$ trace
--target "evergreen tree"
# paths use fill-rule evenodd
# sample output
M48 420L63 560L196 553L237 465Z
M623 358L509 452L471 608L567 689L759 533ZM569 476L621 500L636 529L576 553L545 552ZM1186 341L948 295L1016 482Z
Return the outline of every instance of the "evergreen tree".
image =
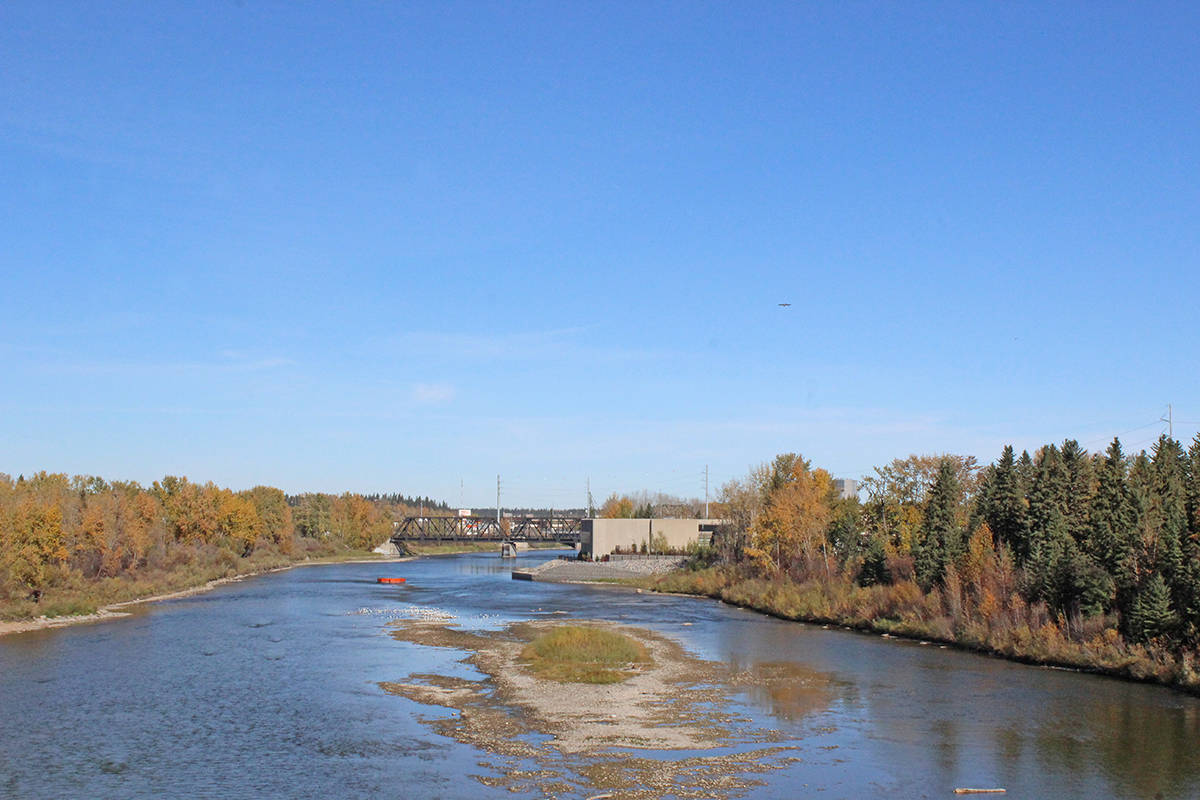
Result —
M1053 445L1048 445L1040 451L1036 465L1036 472L1029 500L1029 518L1030 522L1029 555L1026 565L1026 592L1030 597L1043 599L1058 605L1059 561L1069 555L1068 543L1072 541L1068 530L1067 501L1069 476L1058 448Z
M1017 460L1015 469L1018 480L1018 489L1022 496L1028 499L1032 489L1036 472L1036 467L1027 450L1023 450L1019 459Z
M872 536L867 546L863 563L858 578L858 583L862 586L868 586L891 583L891 575L887 565L886 550L882 536Z
M1189 520L1189 538L1194 542L1200 541L1200 432L1194 439L1188 451L1186 462L1186 489Z
M1179 443L1163 434L1155 444L1151 463L1153 468L1153 492L1160 504L1161 514L1159 553L1156 566L1167 582L1173 598L1177 603L1182 600L1188 589L1184 572L1183 547L1188 537L1187 503L1185 480L1185 456Z
M1091 616L1103 613L1112 605L1115 589L1114 581L1110 574L1085 553L1072 540L1066 539L1062 544L1051 567L1053 577L1049 587L1048 603L1071 616Z
M1067 475L1066 514L1067 530L1072 538L1077 544L1082 543L1087 539L1095 489L1094 483L1095 479L1092 461L1075 440L1066 440L1061 451L1063 462Z
M1097 490L1093 503L1086 549L1090 556L1112 576L1116 585L1118 607L1128 610L1137 584L1135 538L1135 514L1126 480L1127 466L1119 440L1114 438L1097 470Z
M1160 574L1155 573L1146 582L1135 598L1127 624L1127 634L1133 641L1144 642L1154 638L1171 634L1176 626L1177 619L1171 608L1169 591L1166 582Z
M1196 505L1200 488L1196 471L1200 454L1200 434L1187 454L1176 440L1163 436L1156 445L1153 463L1155 469L1156 491L1161 497L1163 517L1162 535L1164 542L1177 542L1178 560L1173 575L1164 564L1163 570L1170 588L1174 606L1180 618L1182 637L1193 643L1200 637L1200 543L1196 528Z
M1135 588L1133 592L1120 607L1127 629L1133 613L1133 606L1141 589L1158 568L1161 521L1161 500L1155 496L1153 468L1149 458L1143 450L1130 459L1127 480L1133 523L1127 539L1126 563Z
M991 471L984 513L985 520L995 535L998 543L1008 546L1021 564L1028 558L1029 552L1027 503L1021 486L1022 482L1017 467L1012 446L1006 446L1000 459Z
M956 560L962 553L965 547L964 532L958 520L958 514L962 493L954 465L950 459L942 459L926 504L921 540L916 560L917 577L924 586L929 587L940 581L944 575L946 565Z

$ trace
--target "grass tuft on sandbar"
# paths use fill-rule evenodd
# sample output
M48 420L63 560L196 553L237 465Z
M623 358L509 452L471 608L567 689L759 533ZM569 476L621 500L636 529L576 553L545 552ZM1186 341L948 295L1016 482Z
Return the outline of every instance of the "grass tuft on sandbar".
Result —
M620 682L638 673L652 661L644 645L625 635L595 627L571 625L557 627L533 640L523 649L521 657L535 674L542 678L563 682L606 684Z

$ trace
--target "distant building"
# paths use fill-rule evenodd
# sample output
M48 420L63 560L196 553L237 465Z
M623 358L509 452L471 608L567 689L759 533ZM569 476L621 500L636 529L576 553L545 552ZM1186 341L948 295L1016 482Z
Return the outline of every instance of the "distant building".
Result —
M598 558L618 551L626 553L639 552L644 545L649 553L664 547L668 552L682 552L690 546L710 543L713 531L721 521L716 519L656 519L601 518L583 520L580 551L582 555Z
M858 491L858 482L853 479L835 479L832 483L840 499L847 499L857 497Z

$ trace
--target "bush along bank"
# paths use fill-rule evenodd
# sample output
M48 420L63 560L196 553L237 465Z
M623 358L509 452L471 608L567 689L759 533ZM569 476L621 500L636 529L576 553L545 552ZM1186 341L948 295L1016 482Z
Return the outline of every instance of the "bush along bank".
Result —
M1115 439L1104 454L1090 455L1071 440L1017 456L1007 447L998 462L981 468L968 456L914 456L893 462L863 481L863 497L835 490L831 476L795 454L785 454L724 487L714 515L724 520L711 548L693 555L690 569L651 582L656 590L705 595L781 617L936 641L1025 662L1073 668L1198 691L1197 662L1200 657L1200 436L1187 451L1164 435L1150 452L1126 457Z
M1160 642L1130 643L1113 627L1114 619L1091 619L1084 629L1067 633L1065 620L1053 618L1043 605L1030 605L1017 598L1003 609L997 607L988 621L961 603L956 610L943 592L926 593L914 582L862 587L846 579L797 581L785 576L766 578L719 565L698 570L683 570L641 582L643 587L654 591L707 597L787 620L827 625L939 643L1033 665L1052 666L1165 685L1200 695L1200 678L1195 667L1198 655L1195 651L1179 653Z

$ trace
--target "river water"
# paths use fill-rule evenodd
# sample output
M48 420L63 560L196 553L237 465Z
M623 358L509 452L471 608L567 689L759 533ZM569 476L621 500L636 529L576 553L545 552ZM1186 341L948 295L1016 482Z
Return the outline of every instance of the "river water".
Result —
M745 725L776 731L798 759L755 778L762 783L728 796L849 798L952 797L955 786L1006 787L1008 798L1200 798L1200 700L1159 688L1068 672L1024 666L948 649L781 621L706 600L642 594L620 589L511 581L512 562L487 554L430 558L395 564L351 564L308 567L253 578L187 598L143 606L129 618L0 638L0 798L102 798L221 797L335 798L540 797L545 794L486 785L488 754L432 731L429 720L451 712L387 693L378 684L422 673L479 678L460 652L398 641L389 634L389 622L433 613L450 616L466 629L493 630L511 622L572 617L610 620L663 633L699 657L750 669L791 664L799 674L823 676L822 702L803 692L746 689L731 699ZM524 568L553 555L534 551L517 559ZM404 586L379 586L379 575L405 576ZM678 753L649 753L670 760Z

